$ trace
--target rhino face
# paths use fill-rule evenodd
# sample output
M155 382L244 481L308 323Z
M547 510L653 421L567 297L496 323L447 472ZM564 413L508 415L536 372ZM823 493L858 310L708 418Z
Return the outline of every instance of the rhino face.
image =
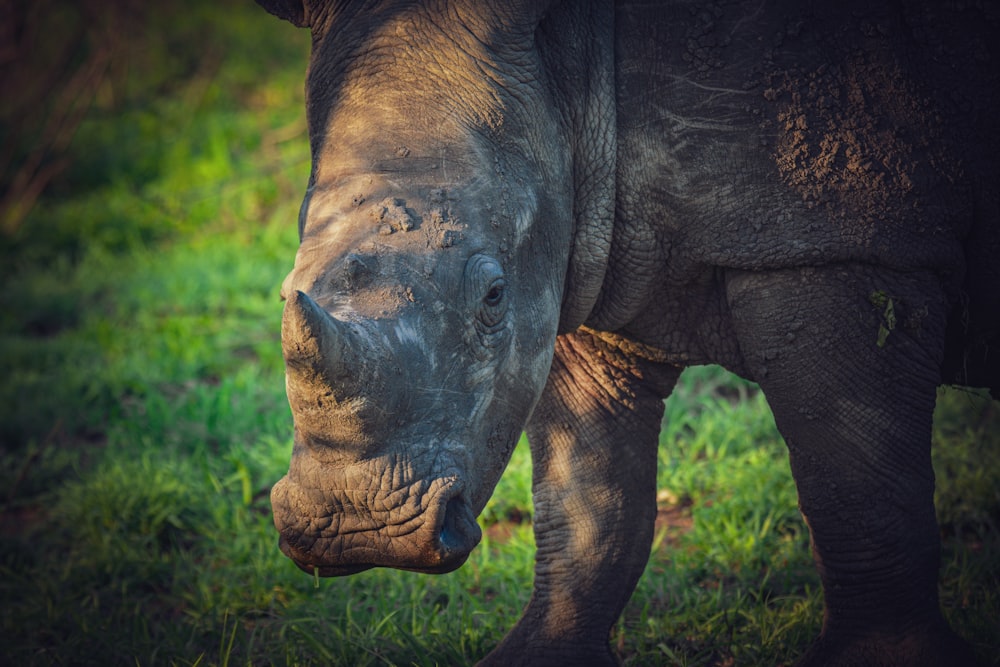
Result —
M560 296L553 285L541 284L518 263L518 255L505 256L494 242L446 218L456 213L414 212L398 198L383 198L372 207L361 205L353 215L339 211L314 234L307 234L286 284L287 301L282 326L288 397L295 423L295 444L290 473L273 488L272 502L284 552L305 569L326 575L345 574L375 565L444 572L460 565L481 537L475 518L487 501L543 385L550 362ZM407 223L389 233L385 227L384 208L405 212ZM347 235L346 251L330 251Z
M320 32L314 27L314 47L307 92L314 169L300 219L301 245L282 292L286 300L282 329L288 397L296 428L290 472L272 489L272 502L282 550L304 570L326 576L349 574L378 565L440 573L461 566L481 536L475 519L488 499L546 381L558 323L568 257L554 249L568 247L572 224L570 169L559 125L529 47L498 57L481 22L474 33L445 31L420 7L329 18Z

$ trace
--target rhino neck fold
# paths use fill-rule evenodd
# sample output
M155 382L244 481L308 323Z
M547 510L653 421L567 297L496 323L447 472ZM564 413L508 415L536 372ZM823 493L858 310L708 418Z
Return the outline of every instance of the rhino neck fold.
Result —
M611 3L575 2L559 4L543 22L538 32L539 46L557 92L574 149L572 169L573 191L573 235L558 329L562 333L574 330L587 319L597 302L607 270L614 218L616 185L617 117L615 103L615 68L614 53L615 13Z

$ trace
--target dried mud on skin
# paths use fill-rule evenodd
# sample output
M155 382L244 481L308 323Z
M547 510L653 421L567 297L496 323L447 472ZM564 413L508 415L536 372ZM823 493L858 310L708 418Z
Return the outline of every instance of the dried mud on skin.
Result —
M842 65L822 66L810 72L786 72L765 91L765 98L778 103L777 124L778 140L773 157L785 182L796 190L809 206L823 206L831 218L867 229L877 224L904 224L911 212L921 209L921 194L927 184L943 177L952 184L962 176L959 164L946 153L942 119L931 102L911 88L898 64L874 62L865 54L858 53Z

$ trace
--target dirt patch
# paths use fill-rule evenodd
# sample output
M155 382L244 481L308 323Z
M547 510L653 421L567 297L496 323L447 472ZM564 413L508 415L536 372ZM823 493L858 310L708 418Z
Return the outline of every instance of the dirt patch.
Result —
M676 545L683 536L693 529L692 504L690 498L685 498L675 503L667 504L658 503L657 514L654 525L654 546L657 551L665 551Z
M905 222L907 215L920 207L921 186L943 177L952 182L960 177L960 167L951 161L944 147L943 121L932 100L920 94L896 60L884 54L859 52L837 65L825 65L809 72L785 71L764 93L767 100L778 102L777 121L778 141L773 155L784 181L798 191L808 206L824 206L831 218L868 227L878 224Z
M492 543L499 544L506 543L513 535L516 529L522 525L527 524L531 522L531 515L515 510L508 512L504 519L495 523L486 526L484 530L485 535Z

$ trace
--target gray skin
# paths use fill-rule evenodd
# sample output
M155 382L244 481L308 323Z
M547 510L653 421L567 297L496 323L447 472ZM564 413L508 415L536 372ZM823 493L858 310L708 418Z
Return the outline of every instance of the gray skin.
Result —
M481 536L476 520L524 427L532 447L537 558L534 592L521 620L482 665L615 664L607 639L648 559L656 510L655 461L663 404L684 365L716 363L761 384L786 443L826 597L823 631L799 665L951 665L972 663L971 652L942 619L937 595L938 546L929 437L936 387L944 381L1000 389L1000 190L996 5L944 9L942 4L760 2L436 2L259 0L269 11L313 31L307 105L313 167L299 222L302 243L286 283L282 337L295 433L290 471L272 490L274 514L283 551L305 570L332 577L378 566L442 573L461 566Z

